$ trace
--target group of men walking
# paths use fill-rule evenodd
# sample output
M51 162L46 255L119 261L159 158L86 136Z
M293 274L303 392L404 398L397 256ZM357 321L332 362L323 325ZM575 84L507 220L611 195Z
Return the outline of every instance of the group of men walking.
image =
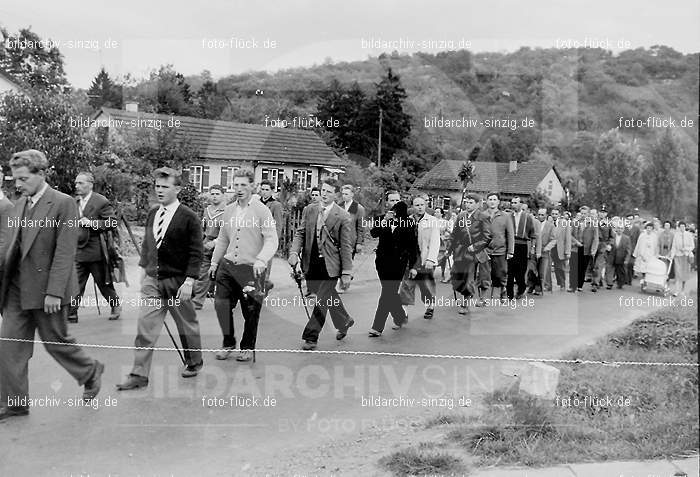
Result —
M583 206L576 218L564 218L558 208L538 210L536 216L529 213L526 204L515 196L505 208L498 193L465 196L462 210L448 227L428 211L428 196L420 195L405 203L397 190L385 194L386 214L367 220L365 208L354 200L354 188L329 177L311 191L312 202L304 208L289 249L289 266L305 277L313 308L301 336L303 350L314 350L329 312L339 341L355 323L340 297L352 283L354 256L363 250L366 229L378 240L375 263L381 289L369 337L381 337L389 314L397 331L409 321L404 305L413 304L416 286L425 307L424 319L435 317L436 295L435 268L443 254L452 258L451 281L460 314L469 314L469 305L486 306L488 300L518 299L528 293L539 295L553 289L552 268L558 286L569 291L582 292L588 264L592 266L592 291L598 291L604 276L607 288L628 283L632 247L620 218L607 222L604 208L599 212ZM132 371L116 389L125 391L148 386L154 349L168 312L173 316L184 352L182 378L196 377L203 365L197 312L213 292L214 307L222 334L222 345L215 358L223 361L236 351L233 310L240 302L244 323L237 361L254 361L260 311L271 286L269 274L283 229L281 204L272 197L272 184L263 180L256 198L253 171L238 168L232 176L233 201L226 206L224 188L213 185L209 191L211 202L201 218L177 199L183 182L179 172L164 166L154 171L157 206L149 211L140 253L141 289ZM15 180L24 195L14 204L0 196L0 313L0 419L28 414L28 366L36 328L49 353L84 387L84 399L93 399L100 390L104 365L86 355L68 334L66 321L78 322L77 311L90 274L111 307L110 319L118 319L123 309L113 285L107 234L117 226L114 211L105 197L93 191L94 177L88 172L79 173L75 181L77 200L51 188L45 181L49 163L41 151L31 150L15 153L9 163Z

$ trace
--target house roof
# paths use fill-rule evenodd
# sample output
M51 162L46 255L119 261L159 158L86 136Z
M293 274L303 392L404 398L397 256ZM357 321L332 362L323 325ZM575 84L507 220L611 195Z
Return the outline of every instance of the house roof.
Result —
M550 165L533 162L518 163L516 172L509 172L509 163L483 162L474 162L474 179L468 186L468 191L483 192L495 191L508 194L530 194L535 191L537 187L548 173L553 169ZM412 189L419 190L426 190L433 189L449 191L462 191L462 183L458 176L460 170L464 162L455 160L443 160L414 182Z
M188 137L192 145L197 148L199 157L206 160L229 161L261 161L284 164L294 163L323 166L337 168L345 166L344 162L329 148L317 134L310 130L268 127L257 125L182 116L175 116L143 112L135 112L103 107L92 119L99 119L103 114L115 121L123 120L121 129L132 128L127 124L133 120L160 119L164 129L169 120L175 119L181 121L176 133Z
M1 76L7 81L11 83L19 90L26 93L26 89L24 85L12 75L1 68L0 69L0 76Z

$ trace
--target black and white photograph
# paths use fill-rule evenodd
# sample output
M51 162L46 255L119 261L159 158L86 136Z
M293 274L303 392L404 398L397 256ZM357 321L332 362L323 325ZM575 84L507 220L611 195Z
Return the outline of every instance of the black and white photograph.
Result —
M0 476L59 477L700 477L700 403L698 346L698 123L700 119L700 2L590 1L328 0L91 2L35 0L0 4Z

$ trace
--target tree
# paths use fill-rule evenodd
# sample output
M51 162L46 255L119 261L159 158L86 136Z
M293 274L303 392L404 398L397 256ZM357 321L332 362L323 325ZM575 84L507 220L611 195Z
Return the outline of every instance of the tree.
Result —
M65 92L69 89L63 66L63 56L56 45L50 41L44 41L29 28L21 29L18 34L13 35L3 28L0 28L0 34L2 38L0 42L0 68L31 87L41 91Z
M682 168L683 162L682 151L670 128L667 129L652 146L651 158L645 170L645 174L648 203L652 206L659 217L670 217L678 211L678 200L682 194L683 181Z
M89 104L96 110L104 106L114 108L121 109L123 100L121 87L113 82L103 66L93 81L87 93L89 97Z
M593 204L607 204L612 207L611 214L618 214L639 206L642 195L643 184L640 172L641 167L638 150L635 144L631 142L626 142L617 128L600 135L592 160L584 172L587 190L586 199Z
M198 116L207 119L219 119L221 115L228 105L228 102L226 97L218 91L217 85L211 80L207 79L198 91L196 97L197 95Z
M28 149L37 149L45 154L50 163L47 180L52 186L65 193L72 193L75 176L82 169L88 166L90 157L90 149L84 137L84 130L75 123L79 116L67 95L33 91L29 95L9 93L0 98L0 157L7 158L16 152Z

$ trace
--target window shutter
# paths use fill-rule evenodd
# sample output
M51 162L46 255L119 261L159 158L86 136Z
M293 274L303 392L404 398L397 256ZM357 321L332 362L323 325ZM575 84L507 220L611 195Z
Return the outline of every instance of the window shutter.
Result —
M228 190L228 175L229 167L227 166L222 166L221 169L221 180L220 182L223 187Z
M203 167L202 178L202 191L208 191L209 187L209 173L210 169L208 165Z

